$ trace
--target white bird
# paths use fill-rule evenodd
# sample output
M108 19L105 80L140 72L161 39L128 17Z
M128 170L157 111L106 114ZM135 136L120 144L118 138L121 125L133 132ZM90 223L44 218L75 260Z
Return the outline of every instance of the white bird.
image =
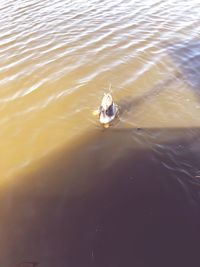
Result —
M107 128L109 127L111 122L115 119L118 114L119 109L118 108L117 104L114 103L112 96L110 93L106 93L108 94L104 94L101 104L98 110L94 111L93 114L99 116L99 120L101 124L103 124L104 127Z

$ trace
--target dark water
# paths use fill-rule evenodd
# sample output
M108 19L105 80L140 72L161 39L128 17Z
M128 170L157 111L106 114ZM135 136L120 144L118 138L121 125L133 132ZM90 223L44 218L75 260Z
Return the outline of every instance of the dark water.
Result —
M200 132L199 128L159 129L116 129L112 128L105 131L93 131L84 136L81 142L75 144L73 148L67 148L46 160L43 166L32 172L32 174L19 177L8 189L1 194L1 266L14 266L21 261L33 261L38 262L40 266L73 266L107 266L199 266L200 260L199 248L200 236L199 196L200 182L196 177L200 163L199 153L200 147ZM131 140L128 146L124 147L124 139ZM140 143L134 141L140 139ZM110 151L109 155L104 151Z

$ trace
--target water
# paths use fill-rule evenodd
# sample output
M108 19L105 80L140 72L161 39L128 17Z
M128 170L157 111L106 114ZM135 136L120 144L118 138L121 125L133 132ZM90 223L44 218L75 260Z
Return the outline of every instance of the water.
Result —
M0 148L2 153L0 161L1 218L0 227L0 266L7 267L31 266L31 262L38 262L41 267L68 267L165 266L199 266L199 219L200 131L200 76L199 1L150 1L73 0L31 1L10 0L0 3L0 119L1 131ZM114 99L120 105L120 118L113 126L105 130L101 128L92 112L100 103L103 93L107 91L110 85Z

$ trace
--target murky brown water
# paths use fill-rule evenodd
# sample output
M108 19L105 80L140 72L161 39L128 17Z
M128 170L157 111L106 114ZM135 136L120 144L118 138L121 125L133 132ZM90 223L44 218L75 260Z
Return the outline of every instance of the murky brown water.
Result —
M0 267L15 267L24 262L38 262L40 267L111 267L200 266L200 260L198 250L200 244L199 191L200 181L194 177L200 175L200 35L200 1L169 0L165 1L113 1L109 0L39 1L8 0L1 2L0 9L0 138L1 157L0 162L1 181L0 210L1 217L0 226ZM111 83L113 96L120 107L120 119L109 130L102 130L92 112L98 105L104 92L108 90Z

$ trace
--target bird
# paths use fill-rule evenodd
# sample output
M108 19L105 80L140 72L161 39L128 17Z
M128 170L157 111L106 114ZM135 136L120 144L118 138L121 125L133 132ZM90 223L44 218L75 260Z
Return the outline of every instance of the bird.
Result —
M118 106L115 102L114 104L113 98L111 94L112 93L104 93L101 103L100 107L96 110L93 113L93 115L99 116L99 120L100 124L101 124L106 128L108 128L113 120L117 117L119 110Z

